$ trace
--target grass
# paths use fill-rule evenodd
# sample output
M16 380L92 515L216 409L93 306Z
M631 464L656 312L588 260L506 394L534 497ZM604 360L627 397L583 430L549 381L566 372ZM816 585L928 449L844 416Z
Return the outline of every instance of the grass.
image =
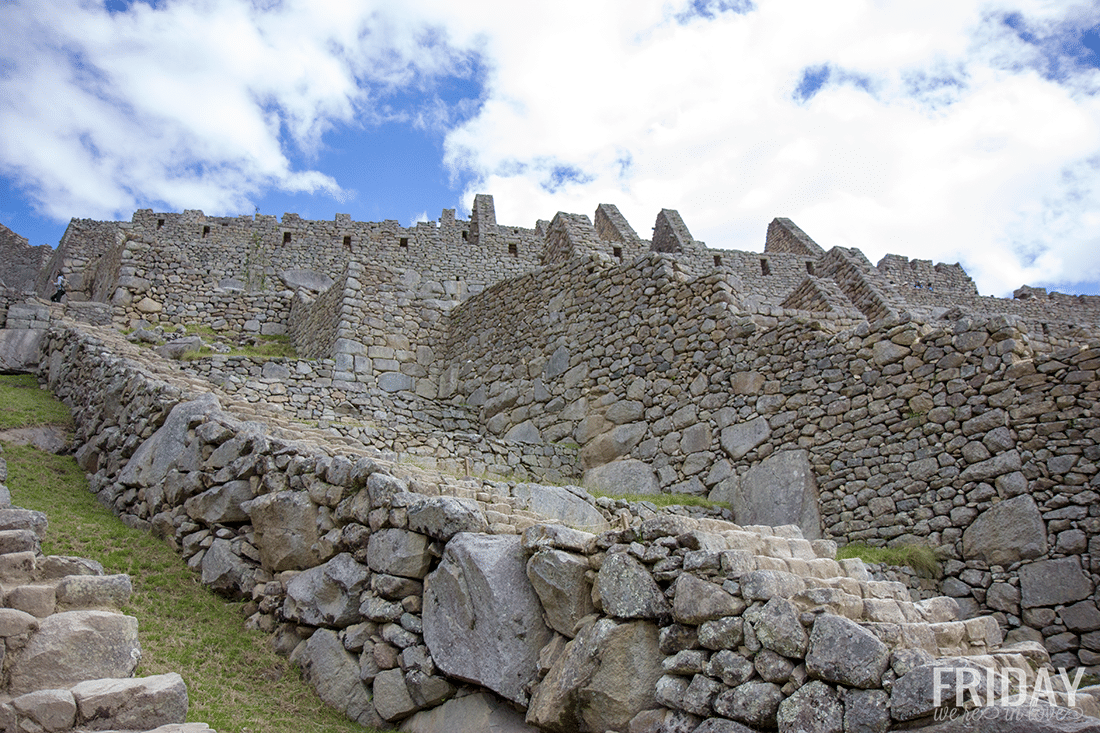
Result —
M209 346L204 346L200 349L187 351L179 358L184 361L192 361L216 355L235 357L242 356L260 358L297 358L297 352L288 335L260 335L255 338L259 341L255 345L243 344L231 346L228 352L214 352ZM188 327L190 333L209 336L217 334L207 327Z
M875 547L860 543L852 543L838 549L837 559L859 558L868 563L883 563L896 566L907 566L913 569L919 577L936 578L942 576L942 568L933 548L925 545L910 544L893 547Z
M0 399L0 429L27 427L39 425L58 425L71 428L72 419L68 409L40 387L35 377L30 375L1 376L3 389Z
M595 497L603 497L630 502L649 502L659 507L680 506L696 506L705 507L732 508L728 502L722 502L712 501L705 497L695 495L670 493L650 494L613 494L591 489L585 489Z
M366 730L325 705L292 665L269 648L267 634L243 630L242 604L225 600L207 590L171 548L148 533L126 527L88 491L86 477L71 457L51 455L30 447L4 444L3 455L8 464L8 483L14 505L46 512L50 527L42 548L44 553L86 557L101 562L108 573L129 573L135 590L123 611L138 618L143 656L137 675L178 672L187 683L190 702L188 720L205 722L222 733L296 732L361 733ZM0 377L0 404L21 406L16 419L5 409L1 414L10 428L41 424L68 424L68 415L50 395L36 386L32 397L25 377Z

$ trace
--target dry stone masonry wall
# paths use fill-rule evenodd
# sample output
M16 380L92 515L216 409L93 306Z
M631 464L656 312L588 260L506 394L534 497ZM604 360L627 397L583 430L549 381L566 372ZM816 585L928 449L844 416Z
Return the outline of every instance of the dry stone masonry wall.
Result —
M656 675L651 699L627 701L613 723L585 709L613 683L568 677L609 638L649 645L675 624L698 627L716 620L745 630L787 602L811 640L819 617L845 617L890 649L984 656L1000 634L1056 666L1100 671L1100 470L1100 299L1021 288L1013 300L981 297L961 267L889 255L875 267L857 249L822 248L788 219L771 222L763 253L717 250L693 239L677 211L659 212L652 241L639 238L614 205L600 204L593 217L562 213L529 229L497 223L491 196L477 196L469 223L445 209L438 223L332 222L140 212L128 223L73 222L48 269L71 290L63 306L8 300L8 328L0 332L0 358L38 370L74 406L82 430L80 459L101 498L126 518L170 538L211 585L256 604L250 623L274 632L324 688L349 689L320 670L359 668L368 702L337 702L355 718L441 725L448 715L497 715L485 688L523 708L528 722L546 730L624 730L642 709L656 710L637 730L736 730L706 717L756 726L797 726L803 698L841 717L867 706L882 711L867 730L908 724L893 688L913 667L892 657L873 685L837 678L808 653L738 642L735 651L753 679L722 676L712 659L735 649L695 643L653 657L693 659L629 672ZM517 618L546 616L545 629L511 651L456 649L461 632L427 620L433 603L462 592L469 571L490 587L527 588L489 597L490 604L528 603ZM222 356L175 364L126 343L115 333L59 318L152 329L166 338L177 325L201 326L235 338L286 335L298 348L298 359L262 360ZM825 573L831 541L931 545L945 562L937 582L886 568L875 571L895 584L886 596L857 569ZM684 576L714 586L736 601L718 616L692 625L674 614ZM578 483L612 495L662 492L705 496L727 508L670 511L546 483ZM532 539L551 519L593 535L564 547L534 577ZM644 586L659 613L639 616L608 609L598 578L608 560L633 603ZM935 646L882 625L979 621ZM744 592L742 574L788 572L796 579L766 597ZM573 624L594 610L601 618L568 630L552 606L585 597ZM684 511L707 520L646 538L646 522L686 522ZM910 602L906 587L922 602L958 612L959 620L928 616ZM750 698L774 702L754 724L738 706ZM477 660L495 653L519 666L479 670ZM429 593L428 576L442 571L447 592ZM545 585L562 572L574 579L566 592ZM305 611L317 594L343 606ZM820 634L860 634L828 620ZM496 556L513 558L496 570L481 565ZM749 551L755 566L728 559ZM977 663L1003 669L1006 657ZM288 544L296 560L277 559Z

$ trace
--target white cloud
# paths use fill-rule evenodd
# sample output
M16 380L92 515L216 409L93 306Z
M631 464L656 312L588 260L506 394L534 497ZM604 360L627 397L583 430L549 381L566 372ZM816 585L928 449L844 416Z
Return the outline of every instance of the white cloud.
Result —
M30 191L43 213L56 217L126 215L138 206L159 203L217 213L247 210L251 199L265 189L322 193L341 199L341 184L321 171L294 169L291 153L314 154L333 125L371 123L390 114L377 97L461 67L465 58L423 20L402 18L382 3L290 0L263 11L246 0L175 0L156 8L137 2L125 13L108 13L100 3L77 0L31 0L0 4L0 21L6 38L0 49L0 122L0 167Z
M497 40L498 68L481 113L451 133L447 141L451 164L476 169L481 177L466 192L467 202L477 190L497 193L498 220L525 223L560 209L589 213L603 201L615 202L644 237L660 207L678 207L695 236L718 248L759 249L770 218L789 215L824 246L857 246L875 261L888 252L965 264L983 292L1004 294L1023 282L1100 278L1095 224L1100 204L1087 161L1100 153L1100 71L1062 58L1060 76L1052 79L1051 40L1100 22L1097 10L1042 2L819 3L812 0L764 0L751 12L677 24L660 4L632 4L630 11L585 3L558 3L553 17L534 18L539 33ZM807 68L828 67L830 80L806 102L798 103L795 92ZM1035 28L1031 43L1024 41L1002 18L1014 11ZM554 171L575 170L572 183L552 185ZM489 35L505 38L510 21L504 17Z
M134 207L159 202L216 213L249 210L251 199L270 189L340 197L354 183L291 162L324 149L326 132L392 119L445 137L445 162L464 179L477 179L462 195L468 206L477 191L496 194L498 221L528 225L559 210L591 213L599 202L615 203L644 237L661 207L679 208L694 235L719 248L760 249L769 219L788 215L824 246L857 246L875 261L887 252L964 264L985 293L1004 294L1023 282L1100 280L1100 170L1100 69L1089 65L1074 37L1100 23L1100 7L1057 0L931 0L921 3L798 0L710 1L665 0L453 3L449 0L406 0L399 12L381 0L287 0L262 8L246 0L173 0L112 15L90 0L0 2L0 126L0 168L21 182L50 216L128 216ZM480 107L439 100L431 84L449 75L468 76L476 61L485 74ZM399 105L392 93L419 95L415 109Z

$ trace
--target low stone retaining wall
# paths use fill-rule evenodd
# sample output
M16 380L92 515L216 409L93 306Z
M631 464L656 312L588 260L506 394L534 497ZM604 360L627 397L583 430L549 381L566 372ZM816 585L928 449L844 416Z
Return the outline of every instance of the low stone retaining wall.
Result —
M581 489L449 477L387 463L319 431L299 431L256 405L241 403L107 332L54 327L48 334L41 375L72 408L77 425L78 459L99 497L132 525L147 527L176 545L208 586L249 602L248 624L273 633L278 646L300 664L323 698L361 723L420 731L506 730L587 731L727 730L737 723L793 731L815 719L880 731L932 715L927 682L937 663L995 670L1019 669L1027 681L1050 660L1042 646L1031 641L1001 649L1001 628L991 617L958 620L958 604L946 597L913 602L903 584L873 581L860 561L836 561L833 542L804 540L796 527L753 527L589 496Z
M186 683L177 673L131 678L141 658L137 619L118 612L132 593L128 575L106 575L99 562L75 557L42 555L40 544L47 531L48 521L44 513L12 507L7 487L0 485L0 660L0 731L48 731L52 733L90 729L161 733L214 733L204 723L185 724L188 703ZM6 463L0 457L0 481L6 480Z

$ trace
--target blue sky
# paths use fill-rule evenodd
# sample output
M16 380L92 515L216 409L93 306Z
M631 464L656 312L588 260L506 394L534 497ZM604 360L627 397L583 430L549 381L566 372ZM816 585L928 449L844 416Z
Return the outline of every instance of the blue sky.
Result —
M927 0L923 3L801 0L562 0L554 4L499 2L288 0L0 1L0 221L37 244L56 244L69 218L128 219L138 207L172 212L195 207L210 214L293 213L328 220L338 211L359 220L438 218L443 207L467 211L475 192L494 193L499 221L527 226L560 210L591 215L598 203L615 203L644 237L661 207L678 208L695 237L713 247L759 250L772 217L789 216L823 246L858 246L875 263L886 253L963 264L985 294L1007 295L1024 282L1072 293L1100 294L1100 5L1062 0Z

